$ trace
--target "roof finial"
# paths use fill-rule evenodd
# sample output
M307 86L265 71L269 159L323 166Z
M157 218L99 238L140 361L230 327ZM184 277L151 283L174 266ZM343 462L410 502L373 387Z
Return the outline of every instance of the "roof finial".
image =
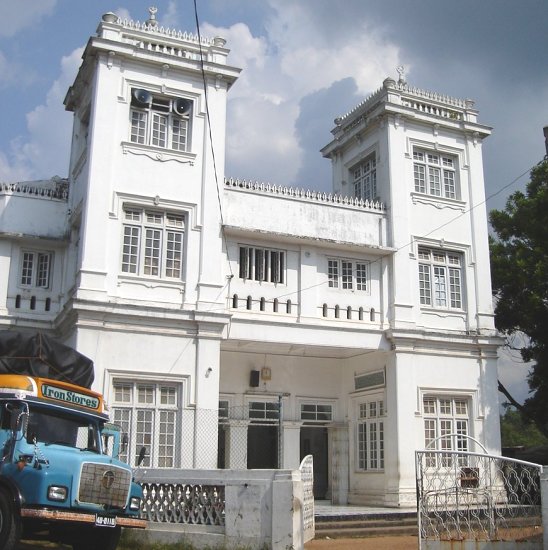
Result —
M404 77L404 67L405 66L401 65L396 68L396 71L399 73L398 84L404 86L407 84Z
M149 19L146 22L147 25L151 27L156 27L157 25L156 14L158 10L158 8L154 6L150 6L148 12L149 10L150 15Z

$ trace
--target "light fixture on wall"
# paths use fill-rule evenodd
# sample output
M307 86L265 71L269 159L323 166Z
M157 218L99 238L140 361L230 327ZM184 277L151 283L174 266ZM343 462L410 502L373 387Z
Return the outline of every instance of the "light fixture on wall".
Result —
M204 377L209 378L210 375L213 370L212 367L210 367L206 370L205 375L206 376Z
M264 381L270 381L271 379L271 368L266 366L264 366L261 370L261 379Z

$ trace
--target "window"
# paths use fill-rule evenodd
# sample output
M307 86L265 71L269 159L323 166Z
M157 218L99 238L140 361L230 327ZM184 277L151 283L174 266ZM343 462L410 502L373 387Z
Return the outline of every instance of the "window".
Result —
M277 402L255 401L249 403L249 418L251 422L260 423L273 423L278 421L280 412L279 411L279 405Z
M385 415L384 401L382 400L364 402L359 404L358 421L357 427L358 431L357 435L358 439L358 469L366 471L384 469L384 423L383 419Z
M328 259L328 286L331 288L339 288L345 290L351 290L355 289L361 291L368 291L367 283L368 279L368 262L339 259Z
M180 280L182 276L182 270L184 219L183 214L130 208L125 208L124 213L122 267L122 272L139 275L176 279Z
M469 435L468 422L468 402L466 398L424 396L423 404L425 447L443 451L468 451L468 440L465 436ZM451 459L449 454L428 453L426 457L426 465L430 467L436 467L438 458L440 461L439 465L443 467L451 466ZM466 460L464 456L458 458L459 465L465 465Z
M19 282L21 287L38 288L48 289L50 285L50 278L53 254L49 252L27 251L22 251L22 258Z
M132 89L132 95L130 117L130 142L185 152L190 151L190 124L193 107L193 101L185 98L171 98L154 95L143 89Z
M302 403L301 402L300 409L300 414L301 420L309 422L325 422L333 420L333 408L331 404Z
M414 150L413 154L414 166L414 183L416 192L441 197L452 199L458 199L457 192L456 159L452 156L424 151Z
M375 155L371 155L352 170L354 191L354 197L371 201L377 199L376 170L376 162Z
M240 263L239 274L240 278L264 282L280 283L284 283L285 279L285 251L244 246L240 246Z
M454 309L462 309L462 254L423 247L418 247L419 267L419 283L420 305Z
M136 465L140 449L144 446L147 450L143 465L151 467L178 467L180 460L180 411L178 407L180 396L180 390L179 385L165 383L147 382L137 382L118 380L113 383L113 421L121 427L123 431L128 434L129 444L122 458L131 465Z

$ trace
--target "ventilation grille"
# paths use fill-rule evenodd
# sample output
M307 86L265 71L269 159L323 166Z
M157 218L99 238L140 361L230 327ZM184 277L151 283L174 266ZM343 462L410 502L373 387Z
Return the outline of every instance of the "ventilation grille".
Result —
M79 502L100 505L117 508L125 508L129 492L131 480L131 472L127 470L107 464L87 463L83 463L82 466L78 498Z

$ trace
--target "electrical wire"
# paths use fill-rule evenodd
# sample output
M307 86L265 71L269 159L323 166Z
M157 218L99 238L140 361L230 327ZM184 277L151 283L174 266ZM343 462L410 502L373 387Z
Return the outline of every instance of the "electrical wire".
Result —
M218 174L214 144L213 143L212 130L207 87L207 81L205 73L204 61L204 57L197 6L197 0L193 0L195 21L197 32L200 55L200 63L201 73L204 90L204 98L211 153L213 165L217 196L219 208L221 226L221 230L225 246L229 269L231 278L234 276L230 262L227 238L226 238L222 204L219 188Z

